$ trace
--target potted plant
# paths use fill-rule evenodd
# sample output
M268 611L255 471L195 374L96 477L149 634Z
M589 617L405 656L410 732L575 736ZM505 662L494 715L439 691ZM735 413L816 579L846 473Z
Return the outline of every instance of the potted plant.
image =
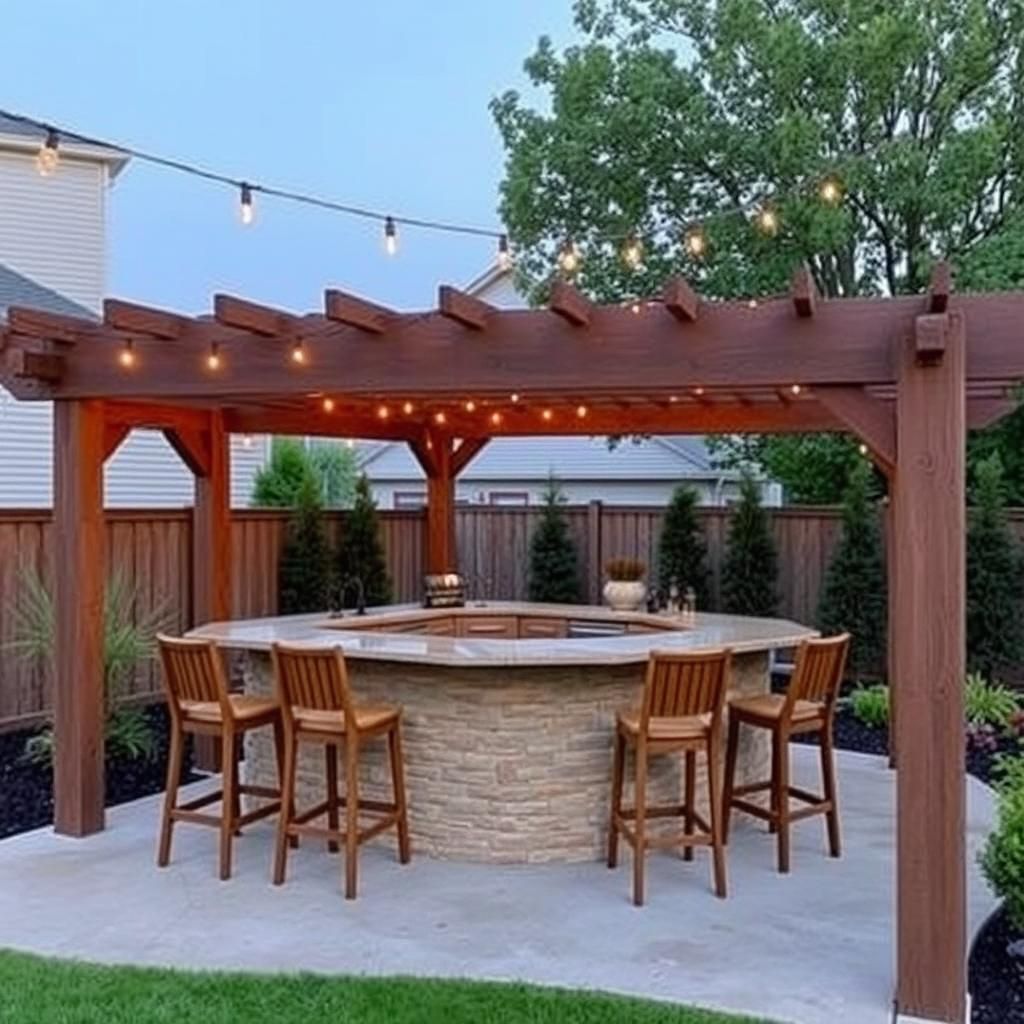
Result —
M617 611L635 611L643 606L646 596L646 586L643 580L646 568L645 564L640 560L628 558L610 560L606 565L606 573L608 578L603 591L604 598L609 607Z

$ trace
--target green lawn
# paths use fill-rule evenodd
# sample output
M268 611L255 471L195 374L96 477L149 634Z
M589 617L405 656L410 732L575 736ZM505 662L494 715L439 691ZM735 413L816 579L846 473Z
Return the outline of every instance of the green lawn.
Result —
M0 951L0 1023L5 1024L210 1024L314 1024L321 1021L337 1024L419 1024L436 1021L446 1024L624 1024L764 1024L768 1022L586 992L545 989L530 986L400 978L376 979L294 975L286 976L180 972L156 969L114 968L47 959Z

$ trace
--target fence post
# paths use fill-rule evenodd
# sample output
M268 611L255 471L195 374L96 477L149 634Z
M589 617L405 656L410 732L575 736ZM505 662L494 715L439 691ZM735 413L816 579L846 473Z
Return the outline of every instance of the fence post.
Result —
M593 605L601 604L602 552L602 502L598 500L593 500L588 503L587 514L587 555L588 573L587 590L588 602Z

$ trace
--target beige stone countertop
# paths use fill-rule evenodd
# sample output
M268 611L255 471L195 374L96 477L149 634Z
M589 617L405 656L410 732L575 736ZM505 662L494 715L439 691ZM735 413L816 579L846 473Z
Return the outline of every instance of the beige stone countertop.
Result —
M190 632L190 636L213 639L220 647L232 650L268 651L276 641L320 649L340 647L347 658L448 665L468 668L512 666L620 664L646 661L651 650L679 650L726 646L739 653L755 653L796 646L801 640L819 635L817 631L792 621L703 613L683 619L643 613L619 613L605 607L493 601L454 609L426 609L418 605L396 605L370 609L364 617L348 611L343 617L331 618L322 613L209 623ZM372 631L383 627L400 628L401 623L454 614L461 616L520 616L564 619L572 623L618 623L661 627L661 631L601 637L502 639ZM678 622L679 629L663 629L671 622Z

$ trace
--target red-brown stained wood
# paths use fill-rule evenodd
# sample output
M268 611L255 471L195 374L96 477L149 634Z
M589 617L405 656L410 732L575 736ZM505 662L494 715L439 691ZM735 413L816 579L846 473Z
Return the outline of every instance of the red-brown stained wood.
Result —
M438 293L438 307L441 314L470 329L481 330L486 326L489 316L495 311L495 307L469 294L447 285L440 285Z
M298 318L292 314L236 297L218 293L214 298L214 317L220 324L266 336L271 336L287 333Z
M453 452L451 460L451 472L454 477L458 477L488 443L490 438L482 437L464 437L457 448Z
M209 432L186 426L179 426L162 430L167 442L195 477L207 477L211 470L211 457Z
M54 417L54 512L57 570L55 586L54 723L54 827L58 833L82 837L104 828L104 770L103 747L105 717L103 632L105 569L105 532L103 512L103 486L104 424L102 403L95 401L56 402Z
M131 428L124 424L104 422L103 453L104 462L108 460L116 451L128 436Z
M209 474L195 477L195 504L193 530L193 616L195 624L228 619L231 607L231 570L230 475L228 440L220 413L210 413L208 430Z
M924 364L933 364L942 360L946 350L949 325L948 318L942 314L931 314L918 317L915 324L914 339L916 357L918 362Z
M105 324L112 328L132 333L143 334L165 339L175 339L185 333L192 323L190 318L168 311L115 299L106 299L103 304L103 319Z
M831 388L823 387L815 389L815 398L845 424L846 428L850 430L866 444L882 470L890 477L896 470L896 432L895 413L891 403L881 401L866 394L863 389L846 387Z
M673 277L665 285L662 296L662 300L667 310L680 322L692 323L697 320L699 305L699 296L683 277Z
M928 312L933 314L946 313L948 306L953 284L951 267L947 262L943 261L935 264L931 273L927 304Z
M59 382L64 375L65 363L62 355L22 349L13 349L6 355L6 365L9 373L18 378L29 378L50 383Z
M562 280L554 281L548 303L548 308L575 327L587 326L590 322L592 305L590 301L571 284Z
M68 344L73 344L81 338L99 333L98 325L87 319L18 306L10 306L5 313L11 333Z
M392 310L359 297L334 289L326 289L325 294L325 314L328 319L369 333L380 334L387 330L398 314Z
M899 602L894 607L893 681L898 694L897 861L897 1009L904 1014L933 1020L960 1021L966 1009L966 872L963 678L965 669L965 447L966 425L964 393L965 321L956 311L950 313L945 356L939 364L921 365L915 340L909 338L901 354L897 416L899 466L893 495L893 548L891 566Z
M431 438L432 471L427 476L426 568L429 573L438 573L457 571L455 544L455 479L452 468L452 440L448 437L436 435Z
M803 264L796 269L793 274L790 287L790 296L797 315L802 318L809 318L815 315L817 304L817 290L812 273L807 265Z

